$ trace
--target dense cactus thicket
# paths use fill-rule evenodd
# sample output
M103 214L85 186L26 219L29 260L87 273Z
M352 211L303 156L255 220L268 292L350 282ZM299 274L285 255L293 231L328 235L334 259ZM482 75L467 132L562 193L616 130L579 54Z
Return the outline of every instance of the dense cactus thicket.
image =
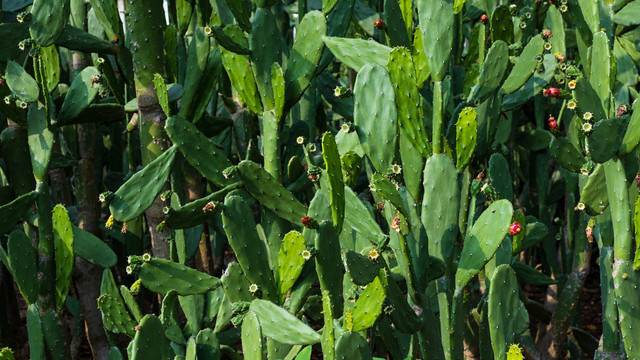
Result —
M640 0L129 0L3 0L0 30L0 329L1 359L290 359L640 359L640 110L637 103L640 60ZM589 304L581 302L588 277L596 289Z

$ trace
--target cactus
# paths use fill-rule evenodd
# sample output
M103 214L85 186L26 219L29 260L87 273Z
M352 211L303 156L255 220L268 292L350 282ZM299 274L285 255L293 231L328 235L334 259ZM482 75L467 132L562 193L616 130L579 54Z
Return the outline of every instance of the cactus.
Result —
M506 200L498 200L483 212L468 233L465 242L455 277L455 292L456 296L460 296L463 289L471 278L480 270L495 253L506 235L512 218L513 210L511 203Z
M322 151L323 157L327 171L332 216L332 220L337 231L341 232L345 214L345 206L344 185L343 176L339 153L335 141L335 139L331 133L327 132L322 136Z
M252 301L251 305L249 310L255 314L260 324L263 335L281 343L295 345L314 344L320 342L321 336L316 332L287 311L268 301L257 299Z
M229 243L236 253L239 262L245 274L251 283L256 285L265 298L275 302L279 302L279 295L277 291L274 275L269 266L269 256L268 251L265 245L260 239L255 229L255 222L251 216L251 212L247 204L241 198L231 195L226 198L224 203L225 207L222 214L222 219ZM237 219L242 219L242 222L238 222Z
M502 89L506 94L510 94L517 90L524 85L535 70L537 65L536 57L543 53L544 40L543 40L541 35L537 35L528 42L521 53L508 76L505 80Z
M84 68L71 84L65 98L55 123L60 126L69 123L80 115L92 102L98 93L100 86L100 81L101 75L97 68L91 66Z
M58 308L63 305L71 284L71 279L74 261L74 232L66 209L61 205L56 205L53 210L53 219L52 219L54 234L54 249L56 269L55 280L56 278L57 302Z
M386 295L386 289L383 282L380 281L380 276L385 276L383 272L368 284L358 298L352 311L352 315L353 327L351 331L360 331L365 330L373 326L381 312Z
M341 270L342 266L338 233L330 221L324 221L319 224L319 228L315 234L315 246L317 253L315 257L316 269L320 285L322 291L328 291L332 308L332 314L337 320L342 314L343 302L342 271L338 271L336 271L336 267Z
M384 172L392 165L397 144L397 113L395 105L395 93L387 71L381 66L364 65L358 74L354 88L354 118L361 144L377 171ZM382 145L376 139L387 139Z
M363 67L369 64L376 64L384 67L388 63L388 59L392 48L388 47L372 40L353 39L332 37L325 37L324 42L327 47L340 62L360 73Z
M509 265L504 264L497 267L491 279L491 287L488 299L488 315L493 351L497 359L507 359L507 347L515 341L515 336L520 334L528 327L528 314L522 302L519 297L519 287L515 273Z
M143 261L140 267L139 278L143 285L150 290L158 293L167 294L170 290L175 290L178 294L183 296L201 294L214 290L220 285L219 279L180 264L172 262L168 260L155 258L148 261Z
M263 359L263 341L260 324L255 313L250 312L244 317L242 328L242 338L243 352L246 360L258 360Z
M146 315L139 324L139 330L135 332L135 336L131 344L131 358L144 360L147 359L163 359L168 358L168 351L163 332L162 324L158 317L154 315Z
M135 174L121 187L116 191L112 200L109 206L112 214L116 220L125 222L134 219L151 206L162 190L167 179L176 154L177 149L175 146L170 148L140 171Z
M37 299L38 289L37 278L33 275L37 273L36 254L28 238L24 232L16 230L10 233L7 246L9 263L12 274L15 279L19 289L22 295L29 304L35 303Z

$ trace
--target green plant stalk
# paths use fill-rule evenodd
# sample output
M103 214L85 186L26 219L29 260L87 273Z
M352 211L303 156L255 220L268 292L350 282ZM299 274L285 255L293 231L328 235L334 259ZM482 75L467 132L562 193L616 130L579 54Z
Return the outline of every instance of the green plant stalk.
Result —
M50 198L50 191L47 178L43 181L38 181L36 185L36 189L38 196L36 201L39 220L38 229L38 244L39 260L38 264L39 290L38 306L41 310L41 313L51 310L55 307L55 293L56 295L55 282L54 245L53 232L53 226L51 214L52 212L52 206Z
M406 271L407 275L407 284L410 296L413 302L418 306L422 308L424 303L423 294L423 290L417 280L418 279L414 268L409 249L406 237L401 233L403 232L398 232L398 234L403 260L407 267Z
M468 166L463 170L462 186L460 199L459 226L460 235L461 239L465 240L466 231L468 227L468 223L467 216L469 211L470 203L469 205L470 198L469 200L470 185L472 180L470 171ZM475 196L471 199L474 203L475 206Z
M433 154L439 154L443 152L442 139L442 124L444 120L444 116L443 109L444 106L443 101L443 85L442 81L437 81L434 83L433 94L433 113L432 128L433 134L432 138L433 146Z

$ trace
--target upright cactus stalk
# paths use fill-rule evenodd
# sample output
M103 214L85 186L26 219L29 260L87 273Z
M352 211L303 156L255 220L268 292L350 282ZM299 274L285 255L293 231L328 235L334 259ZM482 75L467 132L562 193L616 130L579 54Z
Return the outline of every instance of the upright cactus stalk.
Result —
M162 154L170 145L164 129L166 116L160 104L154 87L153 78L154 74L164 74L164 35L165 23L163 4L161 0L128 2L127 17L127 25L131 34L130 45L133 61L136 95L138 107L142 160L143 166L148 164ZM166 234L157 230L157 226L161 223L164 216L162 210L164 206L160 198L156 198L152 206L148 208L146 212L148 227L150 233L154 256L162 258L169 258L169 246L166 240Z

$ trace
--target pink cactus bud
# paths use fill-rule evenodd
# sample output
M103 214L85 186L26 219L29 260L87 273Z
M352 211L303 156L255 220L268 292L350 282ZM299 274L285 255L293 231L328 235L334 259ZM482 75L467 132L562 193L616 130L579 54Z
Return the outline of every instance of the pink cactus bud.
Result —
M522 230L522 229L519 223L518 222L514 222L509 228L509 230L510 234L514 236L520 234Z
M486 25L488 23L488 19L489 20L487 15L485 14L483 14L480 19L482 23Z
M556 119L552 116L550 116L548 120L548 123L549 127L552 131L556 131L558 129L558 125Z

